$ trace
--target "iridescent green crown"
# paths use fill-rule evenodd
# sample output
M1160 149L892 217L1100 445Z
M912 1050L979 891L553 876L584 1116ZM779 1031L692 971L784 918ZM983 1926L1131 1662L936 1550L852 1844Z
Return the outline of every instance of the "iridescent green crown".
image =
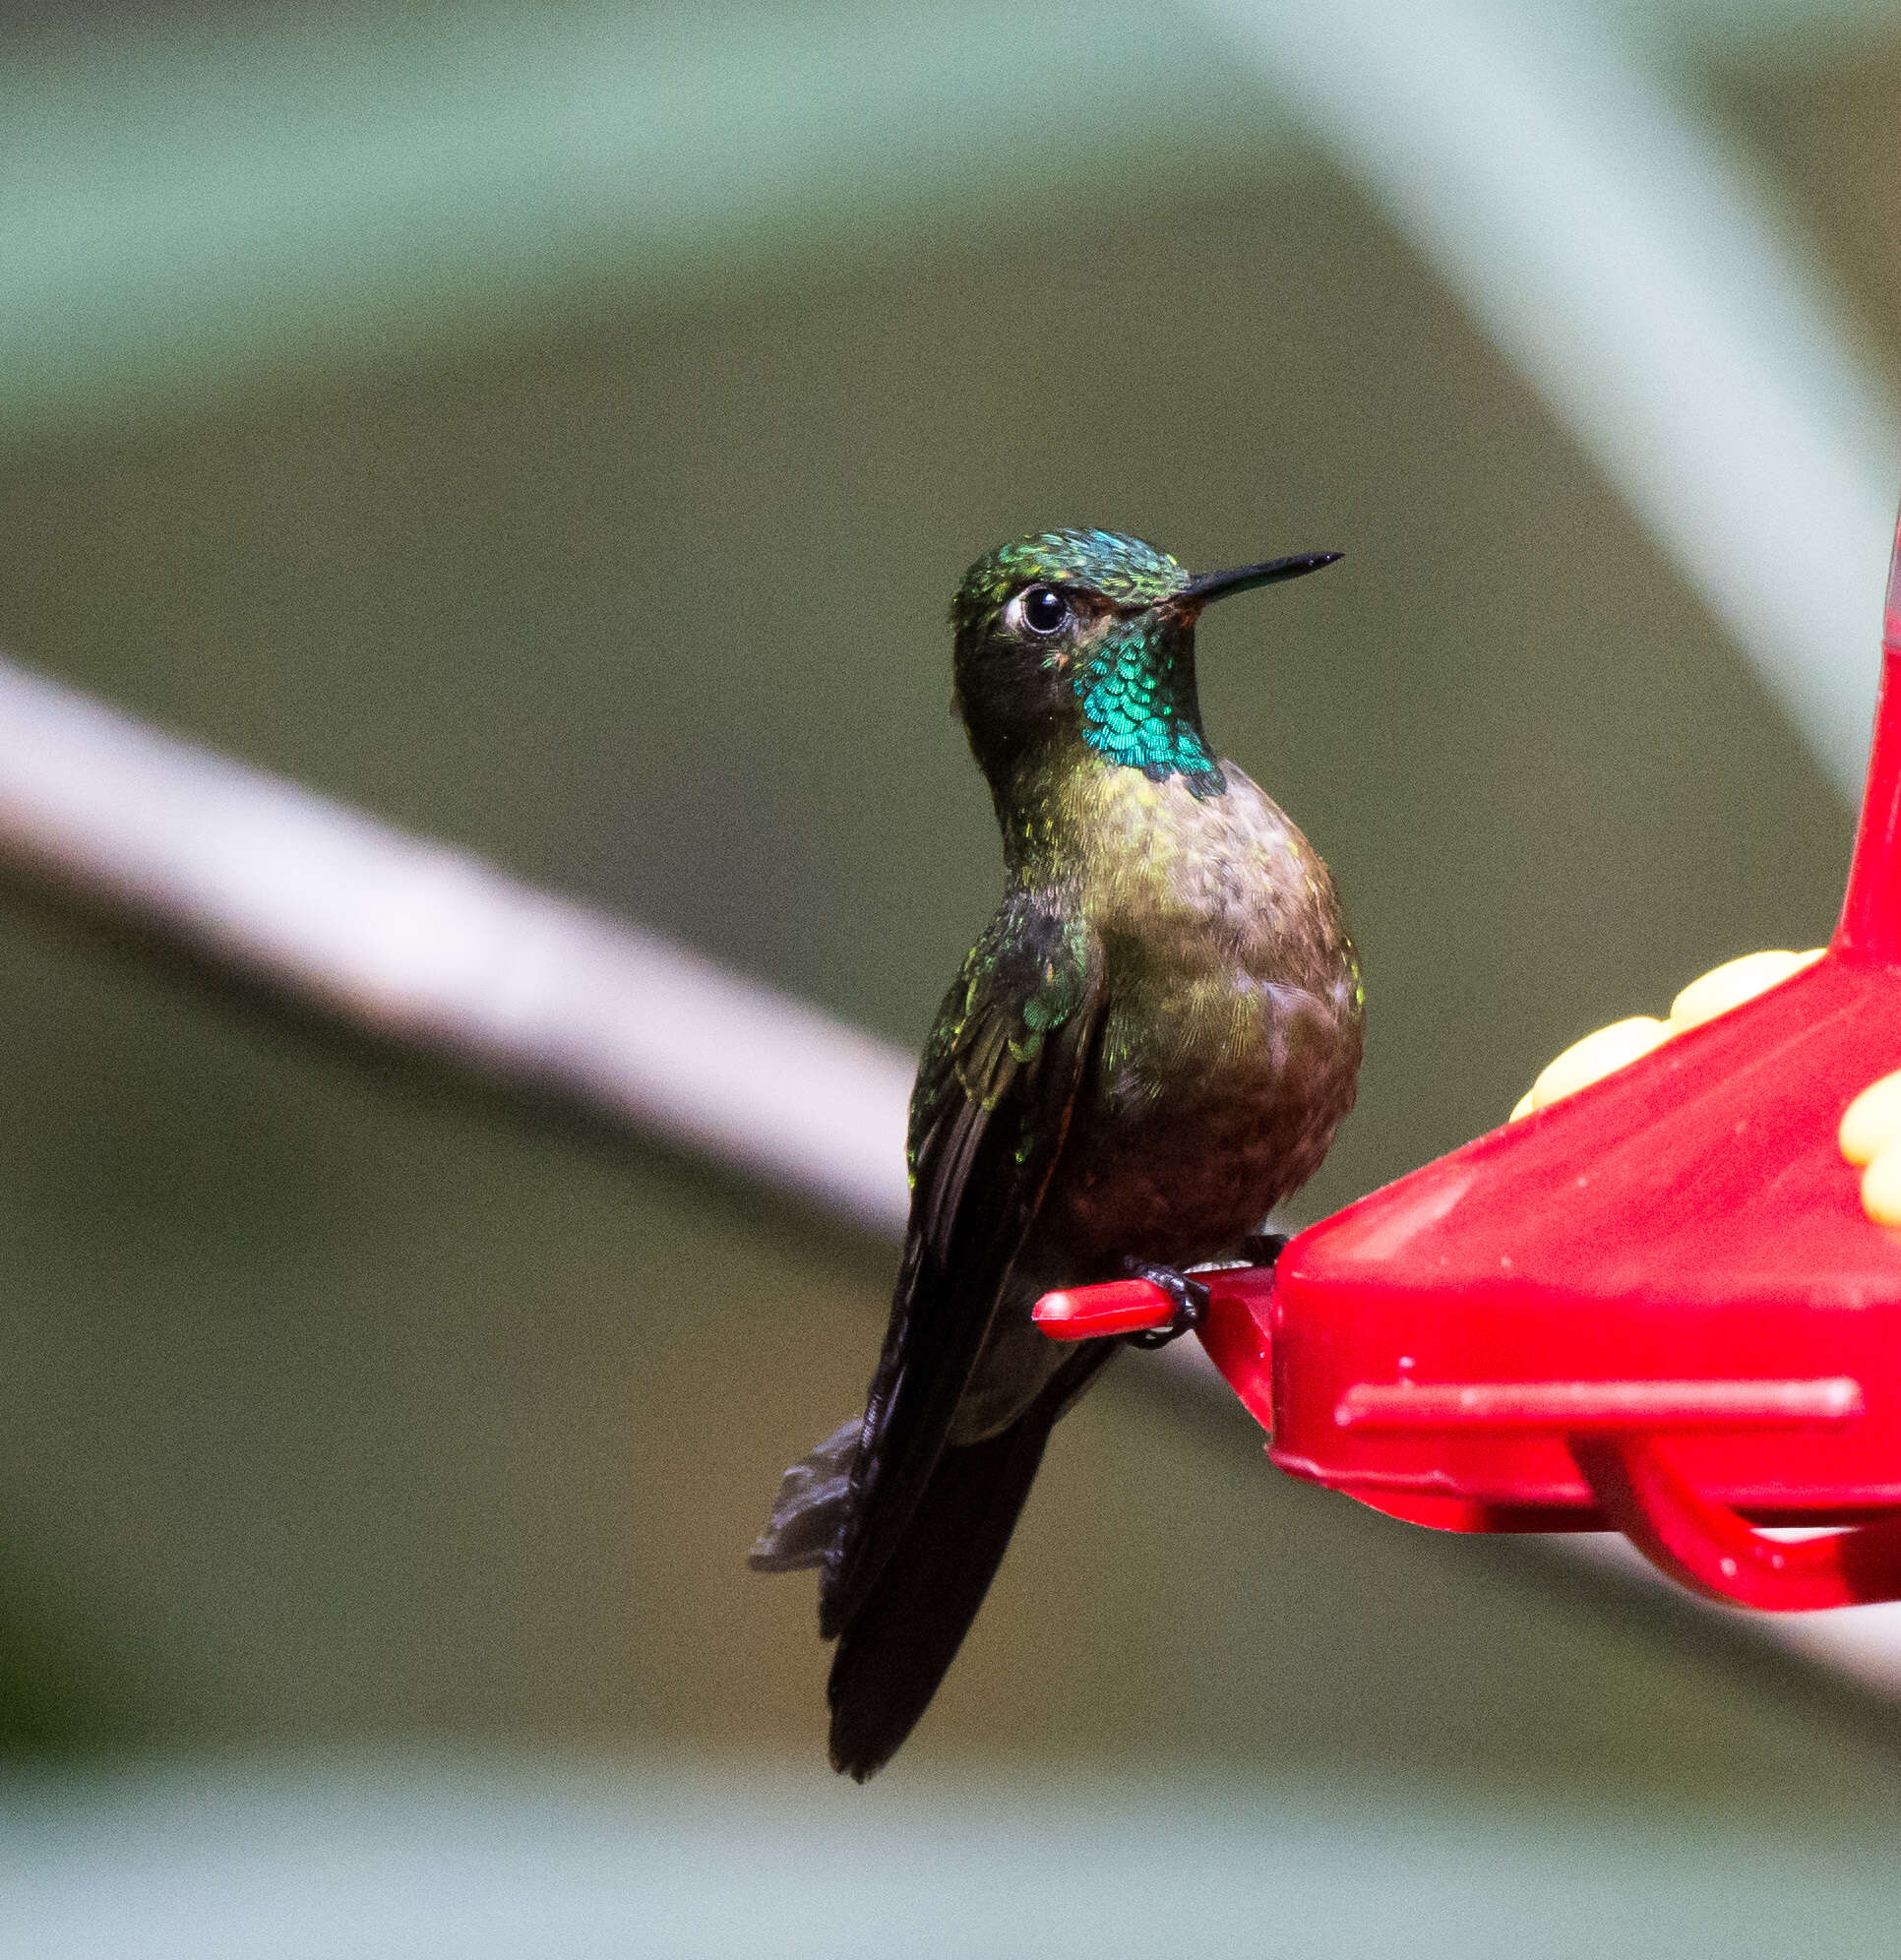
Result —
M961 628L999 605L1013 589L1030 582L1074 583L1087 586L1117 604L1145 606L1175 594L1187 585L1190 575L1171 555L1137 538L1098 529L1055 529L1015 540L979 559L966 573L951 605L951 622Z

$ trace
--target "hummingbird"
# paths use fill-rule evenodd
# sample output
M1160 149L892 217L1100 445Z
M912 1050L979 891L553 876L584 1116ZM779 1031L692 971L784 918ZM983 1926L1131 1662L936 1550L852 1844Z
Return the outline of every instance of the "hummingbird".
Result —
M1270 1210L1316 1171L1355 1097L1365 994L1329 871L1299 829L1240 768L1211 751L1197 704L1194 630L1209 602L1321 569L1340 554L1312 553L1196 577L1156 546L1104 529L1055 529L1003 545L969 568L952 599L953 704L992 797L1005 847L1004 897L950 988L926 1042L908 1113L909 1215L889 1322L864 1407L788 1472L749 1562L763 1570L820 1566L820 1635L836 1643L828 1685L831 1765L861 1782L889 1760L929 1704L991 1585L1055 1424L1121 1346L1114 1338L1058 1345L1035 1329L1030 1308L1045 1291L1140 1272L1164 1285L1177 1307L1165 1335L1190 1327L1207 1297L1187 1267L1278 1249L1256 1238Z

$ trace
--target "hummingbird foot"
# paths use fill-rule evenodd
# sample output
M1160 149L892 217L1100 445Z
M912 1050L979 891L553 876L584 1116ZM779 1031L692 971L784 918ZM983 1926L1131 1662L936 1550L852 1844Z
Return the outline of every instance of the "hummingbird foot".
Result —
M1253 1266L1271 1269L1289 1242L1289 1236L1281 1233L1264 1233L1250 1236L1241 1242L1239 1252Z
M1144 1349L1160 1348L1200 1325L1209 1308L1209 1295L1206 1286L1176 1268L1130 1257L1123 1261L1126 1272L1159 1287L1174 1303L1174 1311L1167 1322L1155 1327L1124 1336L1131 1345Z

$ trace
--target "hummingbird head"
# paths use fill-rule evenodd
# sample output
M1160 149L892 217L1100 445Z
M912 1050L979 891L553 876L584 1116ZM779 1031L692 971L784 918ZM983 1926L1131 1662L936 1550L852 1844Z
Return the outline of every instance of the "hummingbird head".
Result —
M954 701L979 765L1001 801L1023 774L1077 742L1107 765L1136 767L1157 782L1179 773L1196 796L1219 795L1227 786L1201 730L1194 661L1194 628L1203 606L1218 597L1318 570L1339 554L1310 554L1209 575L1193 576L1170 555L1134 537L1106 531L1064 529L1035 534L999 548L969 568L950 606L954 635Z

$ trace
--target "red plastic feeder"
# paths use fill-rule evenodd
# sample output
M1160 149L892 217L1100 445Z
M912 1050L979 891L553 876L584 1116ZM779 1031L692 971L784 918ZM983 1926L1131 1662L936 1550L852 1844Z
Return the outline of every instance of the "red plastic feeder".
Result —
M1621 1529L1665 1572L1704 1594L1758 1609L1797 1610L1901 1599L1901 1234L1870 1222L1837 1139L1842 1113L1862 1088L1901 1066L1901 538L1888 590L1882 684L1867 790L1842 918L1825 957L1779 986L1672 1039L1616 1073L1376 1192L1294 1238L1274 1267L1206 1272L1212 1305L1199 1338L1269 1439L1277 1466L1415 1523L1465 1531ZM1158 1325L1172 1309L1158 1288L1132 1281L1048 1296L1036 1313L1047 1333L1066 1339ZM1760 1526L1842 1525L1829 1535L1787 1542Z

